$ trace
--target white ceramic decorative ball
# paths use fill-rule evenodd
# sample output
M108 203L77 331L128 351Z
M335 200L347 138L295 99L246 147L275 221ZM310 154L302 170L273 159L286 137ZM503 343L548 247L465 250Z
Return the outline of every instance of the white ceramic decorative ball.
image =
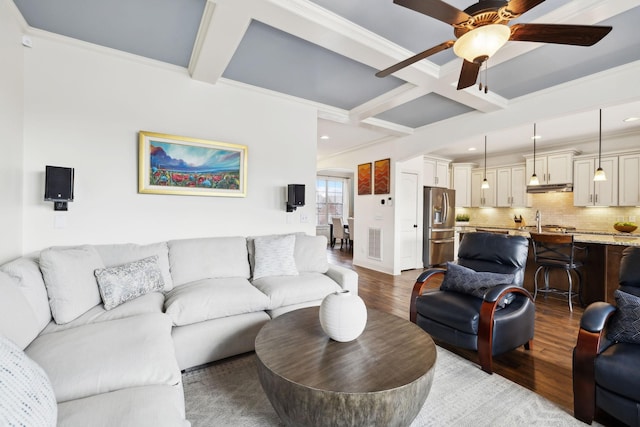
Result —
M343 342L348 342L354 340L361 335L365 328L367 321L367 311L363 299L347 290L343 290L327 295L323 300L320 307L319 316L321 327L329 337L336 341Z

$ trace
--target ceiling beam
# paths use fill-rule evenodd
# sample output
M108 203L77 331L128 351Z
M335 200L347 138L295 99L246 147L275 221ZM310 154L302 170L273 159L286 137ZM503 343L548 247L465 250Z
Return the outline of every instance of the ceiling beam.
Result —
M194 46L188 69L190 74L193 79L214 84L218 81L231 60L251 21L249 11L251 7L246 4L248 0L241 3L231 0L219 0L215 2L207 1Z

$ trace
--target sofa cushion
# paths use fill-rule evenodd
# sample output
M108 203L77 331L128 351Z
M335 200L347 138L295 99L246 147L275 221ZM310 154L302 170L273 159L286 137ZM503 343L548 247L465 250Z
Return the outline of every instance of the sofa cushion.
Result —
M303 234L295 234L295 244L294 255L296 266L298 272L311 272L326 273L329 268L327 257L327 238L324 236L311 236Z
M103 268L104 264L95 248L88 246L60 248L50 248L42 251L40 255L40 265L46 286L53 318L59 324L67 323L76 318L98 304L102 303L94 273L96 269Z
M184 403L180 386L156 385L150 386L129 388L61 403L58 410L58 421L60 426L69 427L110 427L119 426L152 427L186 427L190 425L184 418Z
M507 274L487 272L477 272L469 268L449 262L447 264L447 271L440 287L441 291L452 291L472 295L479 298L483 298L488 289L498 285L511 284L514 278L514 274ZM505 297L500 304L505 305L513 300Z
M618 290L614 292L617 309L613 315L607 331L607 338L612 341L623 342L635 344L640 344L640 297Z
M19 348L12 342L4 337L0 336L0 426L55 426L57 417L57 405L51 384L44 370L32 360Z
M17 345L20 349L24 349L38 334L40 331L37 320L34 313L25 297L20 291L17 284L10 276L5 273L0 271L0 336L5 336Z
M275 276L258 279L252 282L255 287L268 296L270 300L269 309L273 309L293 304L323 299L326 295L342 289L339 285L324 274L318 273L301 273L297 276Z
M172 322L170 318L164 314L148 314L105 322L95 323L37 337L25 350L26 354L43 368L51 381L58 403L126 388L150 385L177 385L181 379L175 356L175 351L171 335Z
M164 288L164 284L161 272L158 263L158 255L153 256L118 266L96 269L94 273L96 277L100 293L106 310L110 310L123 303L151 292L162 292Z
M158 265L161 271L164 284L164 291L170 291L173 287L173 281L170 271L168 251L168 247L166 242L160 242L146 245L130 244L96 245L95 247L102 259L106 267L113 267L156 255L158 258Z
M51 321L52 317L45 285L38 261L39 257L39 253L34 253L22 257L0 266L0 270L6 273L16 281L21 292L25 296L34 312L38 325L41 331Z
M294 255L294 251L296 239L296 235L288 235L262 236L254 237L255 257L255 266L253 272L253 280L270 276L287 276L298 275Z
M216 237L214 238L205 238L174 240L168 242L170 267L174 286L178 286L206 278L222 278L233 277L250 278L250 272L248 259L246 239L242 237Z
M154 292L136 298L107 311L102 304L97 305L71 322L61 325L52 320L40 334L54 333L73 328L83 326L88 324L108 321L145 314L158 313L163 313L164 294L158 292Z
M247 279L241 278L227 278L223 279L205 279L177 287L166 295L165 304L165 311L172 318L174 325L181 326L212 319L265 310L269 305L269 298L249 283Z

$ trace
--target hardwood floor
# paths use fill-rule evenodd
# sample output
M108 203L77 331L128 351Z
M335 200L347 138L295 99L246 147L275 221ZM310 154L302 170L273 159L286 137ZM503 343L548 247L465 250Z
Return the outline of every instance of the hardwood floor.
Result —
M573 314L569 311L566 299L562 300L551 297L546 298L538 298L536 302L536 316L535 333L533 349L528 351L522 347L494 358L494 372L519 384L537 393L554 402L572 414L573 410L572 371L572 353L576 340L583 309L575 303ZM352 265L351 253L337 247L327 249L329 259L331 263L354 269L359 275L359 293L368 307L384 311L408 319L409 315L409 303L412 287L421 270L404 271L400 276L390 275ZM437 343L477 364L477 353ZM616 424L603 419L604 424Z

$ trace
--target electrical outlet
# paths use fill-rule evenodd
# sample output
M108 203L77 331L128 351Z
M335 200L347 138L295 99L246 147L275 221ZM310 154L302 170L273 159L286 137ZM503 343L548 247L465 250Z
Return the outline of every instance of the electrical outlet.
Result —
M309 219L307 213L303 212L300 212L300 222L303 223L308 223Z
M629 222L636 222L636 216L629 216L628 219L629 217Z
M615 221L616 222L623 222L624 220L624 216L616 216Z

